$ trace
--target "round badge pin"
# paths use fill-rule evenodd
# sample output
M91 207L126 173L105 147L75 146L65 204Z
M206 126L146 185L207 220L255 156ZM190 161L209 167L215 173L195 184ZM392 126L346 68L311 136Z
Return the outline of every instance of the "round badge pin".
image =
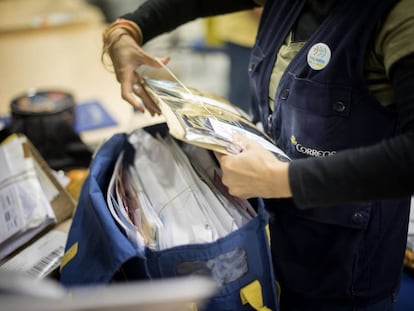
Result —
M307 56L307 61L310 67L315 70L321 70L325 68L328 64L330 60L331 56L331 51L329 47L329 46L324 43L315 43L309 50Z

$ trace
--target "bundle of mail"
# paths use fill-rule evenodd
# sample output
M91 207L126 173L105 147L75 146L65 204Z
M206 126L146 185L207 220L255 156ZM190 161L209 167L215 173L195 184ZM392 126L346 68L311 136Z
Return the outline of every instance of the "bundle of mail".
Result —
M165 137L154 136L142 129L138 129L129 135L130 146L123 151L118 157L108 189L107 196L107 204L113 217L123 232L136 247L140 248L147 247L154 250L162 250L181 245L213 242L218 239L225 236L244 225L256 215L255 211L247 200L242 200L231 196L221 182L220 171L213 156L205 149L185 143L180 143L169 135Z
M48 226L56 222L56 218L54 212L50 203L51 199L57 195L57 189L50 184L46 187L42 187L41 180L47 181L47 179L37 163L33 158L29 149L28 141L25 136L12 135L0 144L0 251L0 261L27 242Z
M290 161L289 157L279 148L275 144L271 138L253 124L245 113L227 100L219 96L185 86L165 65L160 70L165 70L170 79L153 78L153 71L141 69L139 73L141 75L144 86L147 92L154 101L159 107L168 125L170 134L174 137L178 139L194 145L228 154L240 153L241 149L233 140L234 133L253 139L272 152L282 161Z
M228 154L235 154L241 151L241 147L234 143L233 136L235 132L255 140L271 151L282 161L289 161L288 156L274 144L270 137L256 127L242 111L223 98L185 86L167 67L161 64L161 70L165 70L164 74L141 68L138 73L147 92L159 106L168 127L168 135L152 135L140 128L129 135L130 146L119 155L107 193L107 203L114 219L132 243L139 248L146 247L155 250L162 250L181 245L213 242L240 228L256 216L256 212L248 201L231 196L221 181L221 172L215 158L209 150L217 151Z

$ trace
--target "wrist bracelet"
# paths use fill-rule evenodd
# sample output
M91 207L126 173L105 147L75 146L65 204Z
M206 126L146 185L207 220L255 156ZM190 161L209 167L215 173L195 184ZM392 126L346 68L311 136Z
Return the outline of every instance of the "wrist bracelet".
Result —
M127 35L133 38L138 45L142 45L142 33L139 27L134 22L121 18L119 18L111 24L103 33L103 45L101 57L101 61L105 64L104 60L104 56L108 53L111 46L118 42L122 36ZM117 29L122 29L126 31L122 33L115 38L110 40L111 33Z
M103 36L103 41L104 45L108 45L108 40L111 33L115 30L120 28L126 30L127 33L136 41L138 45L142 45L142 34L140 28L133 22L125 19L119 18L115 21L104 31Z

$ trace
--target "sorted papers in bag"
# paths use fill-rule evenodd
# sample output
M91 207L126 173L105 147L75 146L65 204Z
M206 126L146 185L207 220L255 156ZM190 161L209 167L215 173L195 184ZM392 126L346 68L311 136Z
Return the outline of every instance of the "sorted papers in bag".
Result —
M207 150L198 147L185 144L181 147L171 136L161 137L154 137L141 128L130 134L130 148L126 148L118 157L109 186L107 196L107 202L112 215L123 232L134 245L141 249L145 246L155 250L162 250L182 245L212 242L229 234L244 225L256 215L255 211L246 200L240 200L232 197L220 182L218 166L214 162Z

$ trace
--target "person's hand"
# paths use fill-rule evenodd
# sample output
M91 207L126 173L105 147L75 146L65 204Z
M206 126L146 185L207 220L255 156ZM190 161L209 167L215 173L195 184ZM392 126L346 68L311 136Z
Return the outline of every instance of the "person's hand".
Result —
M280 161L269 151L256 142L248 139L239 135L234 135L236 142L242 149L241 153L234 155L226 155L215 151L215 155L219 162L222 170L222 183L227 186L231 195L245 199L254 197L271 198L282 198L291 197L291 192L288 177L288 169L289 163Z
M153 102L142 86L142 78L138 75L137 70L140 66L145 65L157 68L161 66L160 62L164 64L168 63L170 59L169 57L165 57L159 60L146 53L131 36L127 35L123 29L117 29L111 32L112 42L108 49L108 53L112 62L117 79L121 86L121 90L122 98L143 113L147 109L151 115L160 114L160 110L156 103ZM144 103L145 107L141 104Z

